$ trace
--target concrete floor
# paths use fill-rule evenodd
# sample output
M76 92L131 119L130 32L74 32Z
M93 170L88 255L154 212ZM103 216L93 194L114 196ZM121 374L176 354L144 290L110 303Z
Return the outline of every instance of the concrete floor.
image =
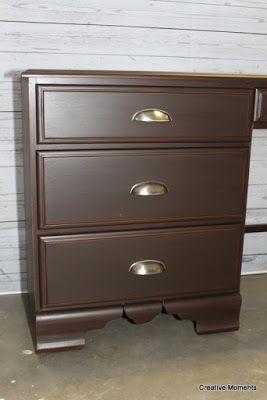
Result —
M199 336L194 333L193 324L189 321L177 321L173 317L162 314L149 323L142 325L133 325L124 320L110 322L103 330L87 333L87 346L85 350L41 355L34 354L30 335L27 325L23 304L20 295L0 296L0 400L133 400L193 400L218 399L267 400L267 298L266 294L267 274L242 277L243 306L241 316L241 328L238 332ZM230 383L240 385L257 385L257 390L253 392L208 392L198 390L199 384L227 384Z

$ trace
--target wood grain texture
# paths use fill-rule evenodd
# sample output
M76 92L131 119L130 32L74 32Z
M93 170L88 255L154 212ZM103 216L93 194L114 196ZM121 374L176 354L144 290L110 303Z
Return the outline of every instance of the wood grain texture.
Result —
M0 182L0 194L6 194L4 195L10 194L23 193L23 185L24 187L23 180L23 168L21 167L1 167Z
M148 28L142 28L115 26L47 24L27 24L19 22L2 22L0 26L0 39L2 52L52 53L61 54L105 54L133 56L137 55L156 56L176 56L187 58L196 58L244 60L266 61L266 52L267 44L264 35L260 35L222 32L197 31L191 30L183 31L155 28L152 33Z
M12 194L0 194L0 222L7 221L9 222L14 221L14 222L19 221L24 221L25 217L24 206L24 197L23 193L14 193Z
M1 222L0 225L0 256L1 261L17 260L19 258L25 258L25 226L24 222Z
M261 232L259 233L251 233L246 235L246 237L244 245L244 254L246 255L255 254L262 254L267 253L266 244L267 233L265 232Z
M25 240L25 226L23 222L0 222L0 293L17 292L25 291L27 288L26 263Z
M257 185L266 185L267 183L267 173L266 175L267 167L267 160L259 160L259 161L251 159L250 168L249 178L250 184Z
M243 260L242 269L243 273L260 272L267 272L267 245L266 247L267 239L267 232L262 232L260 233L247 233L245 236L243 254Z
M74 5L71 0L41 1L36 2L32 0L22 3L18 0L2 0L0 7L1 19L5 21L20 21L40 23L96 25L120 25L130 27L146 27L153 28L157 27L164 28L168 27L177 30L189 30L187 29L210 31L222 31L256 33L266 33L267 27L266 23L267 13L267 6L261 1L236 1L226 2L221 0L211 1L202 1L198 0L190 1L138 0L134 2L126 2L122 0L93 0L89 2L85 0L77 0Z
M19 81L1 81L0 84L0 112L19 111L21 111L21 85Z
M266 273L267 267L267 254L252 254L248 255L243 255L242 273L244 274L259 273ZM267 241L267 236L266 239Z
M10 110L7 111L9 112L0 112L0 144L4 141L17 142L15 141L22 142L22 123L21 112L10 112ZM15 147L15 142L14 145Z
M248 192L247 209L246 224L259 224L267 222L267 130L255 130L252 136L251 161Z
M7 112L0 112L0 172L6 172L6 169L1 170L1 167L23 167L23 155L22 134L21 113ZM8 196L3 186L0 192L0 221L2 217L1 210L1 206L5 200L5 196ZM12 194L16 195L17 190ZM14 219L14 216L11 218ZM8 218L4 220L8 220Z
M0 273L0 294L7 294L16 293L27 292L27 274L25 273L19 273L11 274L13 273L5 274Z
M260 224L266 223L267 219L267 210L264 208L261 208L257 209L248 209L247 213L246 222L247 225Z
M250 184L249 189L249 193L247 207L248 216L250 211L252 210L263 209L267 209L267 184Z

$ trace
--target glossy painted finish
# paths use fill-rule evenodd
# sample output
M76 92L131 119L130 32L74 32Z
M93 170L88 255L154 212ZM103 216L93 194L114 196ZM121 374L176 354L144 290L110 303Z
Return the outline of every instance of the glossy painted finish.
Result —
M197 220L214 220L219 218L223 221L230 222L234 220L241 223L245 208L246 173L248 166L248 150L240 149L218 149L149 151L63 152L38 152L40 225L45 228L75 226L122 224L153 222L163 222ZM132 187L146 179L161 182L169 189L167 194L160 196L135 196L131 194Z
M157 301L153 301L142 303L127 304L123 306L112 306L92 308L82 310L70 311L72 310L37 313L36 318L36 331L38 339L36 345L36 352L47 352L76 349L82 349L85 345L85 335L88 330L103 328L107 322L120 318L124 315L129 321L139 324L145 323L150 321L162 311L170 315L179 316L180 319L195 321L195 329L198 334L223 332L228 331L233 331L239 329L239 317L241 302L241 296L238 294L229 294L227 295L209 296L193 297L188 299L166 300L163 302Z
M138 231L119 233L64 236L55 237L51 236L41 238L41 251L42 305L49 308L53 307L90 305L107 303L124 304L130 301L142 299L147 300L151 299L176 298L193 295L213 294L237 291L239 283L239 262L241 254L242 240L242 227L238 226L203 227L196 229L180 229L153 231ZM161 274L137 276L128 272L132 264L141 260L157 260L165 265L165 272Z
M34 80L38 84L73 84L80 85L84 84L97 85L109 84L107 85L150 86L187 87L224 88L247 88L251 89L262 88L267 88L267 75L239 74L226 74L204 73L170 72L140 71L125 71L103 70L67 70L45 69L34 70L28 69L22 75L22 77Z
M250 144L252 128L263 122L253 121L255 91L267 89L267 77L196 75L123 72L75 71L27 71L23 75L23 93L25 156L25 185L29 263L29 283L32 312L35 321L36 351L54 351L69 348L81 348L84 344L84 335L87 330L101 328L110 320L124 316L137 323L149 321L161 311L195 321L197 333L215 332L238 329L241 300L239 286L244 227ZM166 268L161 273L148 275L131 274L129 268L151 259ZM142 196L131 193L133 186L147 182L158 182L168 189L160 195L155 195L146 187L147 196ZM149 113L149 122L133 120L133 115L148 109L157 109L168 113L169 119L163 123L153 120L156 115ZM255 116L259 106L258 95L255 102ZM141 113L141 120L148 115Z
M239 89L234 90L226 89L201 89L134 87L105 87L81 86L77 87L65 86L40 86L38 88L39 143L90 142L174 142L246 141L250 135L252 121L250 117L253 107L253 90ZM152 107L166 111L172 120L167 123L160 123L153 121L149 123L142 123L133 117L138 111Z

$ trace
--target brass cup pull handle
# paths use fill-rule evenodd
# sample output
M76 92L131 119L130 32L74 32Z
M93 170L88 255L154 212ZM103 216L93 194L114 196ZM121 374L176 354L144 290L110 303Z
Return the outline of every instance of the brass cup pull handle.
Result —
M138 111L133 115L132 120L140 122L170 122L173 120L172 119L169 113L165 111L158 109L144 109L139 111Z
M131 194L139 196L152 196L163 195L168 193L168 188L164 183L158 182L148 181L150 182L144 182L138 183L133 186L132 187L130 191Z
M166 268L163 262L155 260L142 260L144 261L139 261L132 264L129 269L129 272L136 275L153 275L160 274L166 271Z

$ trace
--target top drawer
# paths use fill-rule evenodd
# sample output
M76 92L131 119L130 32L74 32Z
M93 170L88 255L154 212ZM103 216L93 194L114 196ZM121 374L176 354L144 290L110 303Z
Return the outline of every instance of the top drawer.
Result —
M252 123L253 91L245 89L201 89L130 87L69 86L58 85L52 86L38 85L37 89L38 111L38 136L39 143L118 142L208 142L249 141Z

